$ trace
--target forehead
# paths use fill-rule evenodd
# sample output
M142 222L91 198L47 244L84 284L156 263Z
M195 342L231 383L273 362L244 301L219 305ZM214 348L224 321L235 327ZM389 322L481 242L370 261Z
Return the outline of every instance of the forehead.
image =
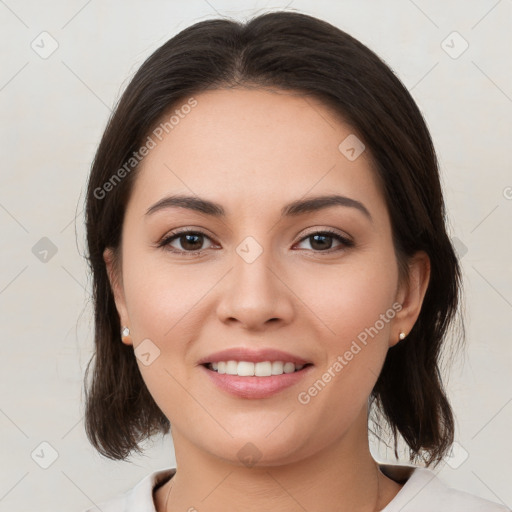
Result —
M353 129L319 100L299 93L277 90L232 88L209 91L194 95L195 104L194 108L179 108L187 104L188 98L173 106L172 111L162 117L162 124L150 135L156 143L140 164L132 196L134 204L148 207L169 193L180 193L208 198L222 203L227 213L254 214L263 208L281 210L282 204L310 195L339 193L366 203L377 215L384 205L374 174L370 166L370 156L365 149L356 160L347 158L345 141L352 142L356 136Z

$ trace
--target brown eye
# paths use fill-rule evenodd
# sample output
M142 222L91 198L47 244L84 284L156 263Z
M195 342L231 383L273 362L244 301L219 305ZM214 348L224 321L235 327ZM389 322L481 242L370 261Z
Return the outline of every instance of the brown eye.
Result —
M173 252L192 253L197 253L204 249L203 245L205 240L210 240L210 238L204 233L197 231L183 231L178 233L174 233L164 238L158 245L160 247L166 247Z
M353 241L350 240L333 231L319 231L308 235L301 240L301 243L309 239L311 248L316 252L325 252L329 250L333 247L333 241L339 242L337 246L346 247L350 247L354 245Z
M177 240L179 240L182 248L186 250L196 250L200 249L203 244L204 240L203 239L203 235L199 234L192 233L190 234L182 234L177 237Z

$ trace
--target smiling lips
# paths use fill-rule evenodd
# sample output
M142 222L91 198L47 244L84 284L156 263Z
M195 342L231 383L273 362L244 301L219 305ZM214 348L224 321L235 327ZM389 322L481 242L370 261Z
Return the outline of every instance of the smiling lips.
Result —
M266 398L294 384L304 376L313 365L311 362L297 356L275 349L250 350L243 347L228 349L210 355L200 360L198 364L205 368L207 374L219 388L233 395L243 398Z

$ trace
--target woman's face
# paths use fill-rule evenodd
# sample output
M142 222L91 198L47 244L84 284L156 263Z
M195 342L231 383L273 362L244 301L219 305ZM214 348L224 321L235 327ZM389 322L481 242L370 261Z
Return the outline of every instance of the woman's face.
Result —
M241 464L245 455L271 465L295 461L333 445L351 432L366 433L367 400L381 370L388 348L397 342L400 331L409 332L417 317L428 277L428 260L420 259L411 267L412 287L400 286L389 218L385 203L370 166L369 156L351 130L320 101L283 91L228 89L197 94L194 108L181 108L171 124L150 134L155 144L142 162L125 215L122 236L122 272L114 293L122 325L131 328L126 344L133 344L141 374L157 404L171 422L173 438L215 456ZM226 364L228 373L257 372L261 377L219 374L204 364L214 361L246 361ZM160 201L173 196L190 196L193 200L165 204ZM300 370L290 364L282 366L275 361L308 363ZM110 251L104 257L111 272ZM231 348L235 353L214 355ZM168 240L178 230L182 235Z

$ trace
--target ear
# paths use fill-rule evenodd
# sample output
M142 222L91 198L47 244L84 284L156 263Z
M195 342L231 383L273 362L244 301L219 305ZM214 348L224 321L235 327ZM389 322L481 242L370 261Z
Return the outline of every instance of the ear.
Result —
M402 309L396 314L393 326L391 338L389 341L389 347L393 346L400 341L399 336L402 331L407 335L412 329L420 313L424 298L429 284L431 267L429 257L425 251L418 251L413 255L408 264L409 270L409 279L400 284L397 293L397 301L402 305Z
M126 304L123 286L120 272L114 261L114 254L112 248L108 247L103 251L103 258L105 262L108 277L111 289L114 296L115 305L119 315L121 328L130 325ZM133 345L130 335L125 337L121 337L121 341L127 345Z

